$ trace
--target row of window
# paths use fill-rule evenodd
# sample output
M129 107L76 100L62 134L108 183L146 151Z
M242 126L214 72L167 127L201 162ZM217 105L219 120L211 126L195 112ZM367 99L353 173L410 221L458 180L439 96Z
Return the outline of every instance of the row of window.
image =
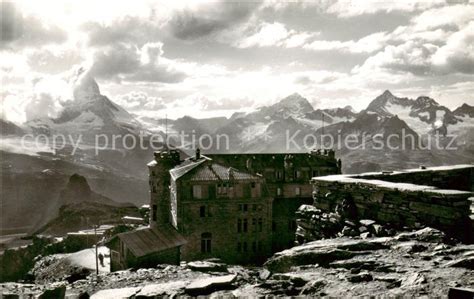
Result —
M261 241L253 241L251 244L251 248L252 252L262 252L263 250L263 245ZM248 242L244 241L245 242L238 242L237 245L237 252L244 252L244 253L248 252Z
M295 187L294 191L294 195L297 196L301 196L301 188L299 187ZM277 187L276 190L276 196L282 196L282 189L279 187Z
M234 187L232 184L228 183L222 183L215 185L216 189L215 191L217 196L227 196L234 193ZM198 185L193 185L192 188L192 194L193 198L200 199L201 199L208 196L204 194L207 193L208 188L203 190L203 187L207 187L208 186ZM248 197L252 196L253 197L256 193L252 191L257 187L257 186L255 182L251 182L249 186L251 190L246 189L250 192L247 194L244 193L244 197Z
M247 233L249 228L248 226L249 222L247 218L242 219L238 218L240 219L237 219L237 232L240 233ZM251 218L252 231L255 232L262 232L263 230L263 218L253 218L252 220Z
M284 172L281 170L277 170L276 172L275 170L274 177L278 180L282 180L284 176ZM293 179L298 179L302 178L302 171L298 170L294 170L293 175ZM315 170L312 171L313 176L317 176L318 172Z
M211 253L212 251L212 234L210 233L202 233L201 236L201 253ZM261 241L253 241L251 244L251 248L252 252L262 252L263 250L263 245ZM237 245L237 252L248 252L249 250L248 241L243 241L245 242L238 242Z
M248 212L249 210L249 206L251 206L252 211L262 211L263 207L261 204L251 204L253 205L245 204L239 204L238 207L238 211L243 212Z
M204 206L200 206L199 210L199 214L201 218L210 217L212 217L212 214L210 206L202 205ZM238 211L243 212L248 212L249 210L249 205L247 204L239 204L238 207ZM252 204L251 207L252 207L252 211L261 211L263 207L261 204Z

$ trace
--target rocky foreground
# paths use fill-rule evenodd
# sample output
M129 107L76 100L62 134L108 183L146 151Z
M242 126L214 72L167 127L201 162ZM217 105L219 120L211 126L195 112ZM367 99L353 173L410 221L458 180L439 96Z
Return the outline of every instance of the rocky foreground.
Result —
M425 228L417 231L402 233L389 237L378 237L365 239L344 237L315 241L277 253L262 267L255 268L225 265L215 260L188 263L177 266L160 265L153 269L128 270L110 273L90 274L86 276L76 275L67 271L58 271L57 264L49 259L47 263L41 260L41 278L37 279L36 284L7 283L0 285L2 295L39 296L54 298L89 298L152 298L165 295L188 295L192 296L205 295L233 297L274 295L279 296L291 296L300 295L342 297L365 296L445 296L460 289L467 289L460 292L474 292L474 245L451 244L441 232L430 228Z

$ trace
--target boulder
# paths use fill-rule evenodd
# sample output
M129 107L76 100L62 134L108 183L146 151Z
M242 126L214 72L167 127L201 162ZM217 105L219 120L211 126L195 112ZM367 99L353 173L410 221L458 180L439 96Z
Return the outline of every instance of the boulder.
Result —
M194 262L189 262L187 265L188 268L194 271L207 272L227 272L227 266L226 264L208 261L192 261Z
M363 226L366 226L367 227L375 224L376 222L373 220L367 219L363 219L358 222Z
M414 287L418 286L427 282L425 276L420 273L413 273L403 278L401 282L401 286L404 287Z
M259 271L259 278L262 280L266 280L271 276L271 272L266 269L261 269L263 270Z
M357 254L346 250L342 250L333 248L323 248L321 249L312 250L297 252L290 252L270 258L264 265L267 269L273 272L278 273L286 272L290 271L292 267L296 266L312 264L317 264L326 265L333 261L337 260L348 259L353 257Z
M334 268L341 268L350 270L351 269L356 269L371 270L375 269L378 265L378 263L374 260L344 260L340 261L336 261L329 264L329 267Z
M474 298L474 289L470 288L450 288L448 291L448 299L470 299Z
M466 256L468 257L463 257L449 262L444 265L444 267L448 267L465 268L470 270L474 270L474 256Z
M61 299L65 298L66 288L65 284L57 287L44 290L42 294L37 298L41 299Z
M232 274L228 275L201 279L197 279L192 282L185 288L185 292L191 296L208 295L216 291L222 290L226 290L235 289L235 287L233 284L236 278L236 274Z
M125 288L109 289L101 290L93 294L90 298L93 299L115 298L130 298L136 294L140 289L139 287L127 287Z
M177 280L179 281L173 281L166 283L152 284L148 284L141 289L136 295L136 298L155 298L169 296L175 294L185 288L187 281L183 281Z
M426 228L412 232L402 233L396 236L396 239L400 241L404 241L415 240L423 242L431 242L442 243L445 238L445 234L439 230L428 227L426 227Z
M371 274L367 272L360 272L362 273L348 275L347 278L348 281L353 283L368 282L373 280L373 278Z
M317 294L326 286L327 282L323 280L315 280L317 281L312 281L307 283L301 290L299 295L315 295Z

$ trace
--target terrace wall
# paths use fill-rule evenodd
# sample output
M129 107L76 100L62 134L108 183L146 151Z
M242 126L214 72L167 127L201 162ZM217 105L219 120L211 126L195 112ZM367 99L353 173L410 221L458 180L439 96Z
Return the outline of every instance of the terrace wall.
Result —
M433 187L366 179L370 178L379 179L383 175L368 175L348 176L342 175L312 178L314 205L322 210L333 211L337 204L341 204L344 199L354 202L357 209L358 218L372 219L381 223L390 223L399 227L415 227L419 225L429 226L440 229L451 235L468 242L473 242L473 229L470 210L472 193L467 191L440 189ZM413 182L424 182L429 173L430 178L449 177L450 171L444 170L440 172L414 172L406 175ZM458 169L453 170L454 178L464 172L473 171L468 167L462 171ZM403 174L399 176L388 176L401 181Z

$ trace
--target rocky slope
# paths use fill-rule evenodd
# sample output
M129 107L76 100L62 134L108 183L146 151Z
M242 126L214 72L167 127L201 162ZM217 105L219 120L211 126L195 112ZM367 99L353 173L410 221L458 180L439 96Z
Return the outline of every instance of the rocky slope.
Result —
M35 232L35 234L42 234L60 236L64 236L69 232L73 232L89 228L93 225L120 223L123 216L132 216L139 217L140 215L137 208L132 203L119 203L93 191L90 187L85 177L77 174L73 174L65 187L60 193L56 206L50 207L52 214L56 216L44 226Z
M3 294L40 294L46 290L53 291L76 297L87 294L95 298L130 298L142 296L186 295L239 296L295 296L299 295L340 297L371 296L445 297L452 288L470 288L474 288L474 245L467 245L446 243L445 236L441 232L428 228L417 231L403 233L390 237L361 239L344 237L311 242L276 254L262 267L225 266L215 261L184 264L177 266L160 265L152 269L129 270L110 273L92 274L74 281L64 281L59 272L52 271L49 276L45 276L42 270L42 284L26 284L8 283L0 285Z

